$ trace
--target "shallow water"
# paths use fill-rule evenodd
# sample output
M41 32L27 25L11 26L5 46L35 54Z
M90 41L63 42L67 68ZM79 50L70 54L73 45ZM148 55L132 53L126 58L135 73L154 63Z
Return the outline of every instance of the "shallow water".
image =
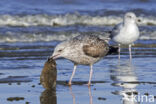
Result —
M0 3L0 104L54 104L104 104L102 103L111 104L155 104L156 100L156 63L156 1L154 0L96 0L92 1L86 0L32 0L1 0ZM121 59L119 62L117 54L107 56L93 66L94 72L92 81L92 85L89 89L86 85L89 77L89 67L79 65L74 78L72 87L67 86L67 82L69 79L74 65L70 61L63 59L57 60L58 78L56 91L46 91L40 84L39 79L41 71L46 60L52 53L55 46L63 40L82 34L92 34L99 35L101 39L109 36L108 31L110 31L114 25L122 21L123 14L129 11L134 11L140 20L140 22L138 22L141 35L139 39L132 48L132 52L133 58L131 62L129 60L128 50L126 46L122 46ZM137 98L130 101L125 98L135 98L130 95L136 95ZM154 97L154 102L152 98L152 97Z
M60 60L57 60L58 77L56 93L54 90L51 94L47 93L50 91L44 91L44 89L39 83L39 77L44 64L48 56L50 56L53 50L55 45L59 43L59 41L46 42L36 43L29 43L25 44L19 43L7 43L6 45L2 45L2 49L0 51L1 56L0 60L0 86L0 98L2 104L13 104L11 103L17 104L22 103L29 102L33 104L38 104L42 101L42 103L45 104L44 102L46 101L46 104L56 103L59 104L72 104L80 103L84 104L88 103L93 104L105 103L110 104L116 103L117 104L126 104L130 103L123 98L124 94L133 92L137 92L139 96L143 95L147 93L154 96L156 95L156 76L155 78L156 73L155 69L156 65L155 66L156 58L156 48L154 47L155 41L139 40L133 48L133 58L132 62L129 61L129 57L127 48L125 47L122 48L121 58L120 62L117 58L117 55L111 55L106 57L94 65L94 72L92 81L93 81L91 88L89 90L86 84L88 80L89 76L89 66L78 66L75 77L74 78L72 87L67 86L67 82L69 79L73 68L73 64L69 61L64 59ZM10 97L23 97L26 99L17 101L11 101L6 100ZM40 97L48 100L41 100L40 101ZM144 104L146 99L144 98L142 103ZM152 97L148 97L149 100ZM49 100L48 96L50 96Z

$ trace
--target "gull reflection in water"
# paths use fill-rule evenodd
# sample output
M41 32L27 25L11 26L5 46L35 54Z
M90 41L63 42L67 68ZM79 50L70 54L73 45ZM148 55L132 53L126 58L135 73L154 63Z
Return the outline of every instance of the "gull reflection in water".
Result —
M91 87L88 87L89 99L89 104L93 104L92 96ZM71 96L72 94L73 104L76 104L76 99L75 95L72 91L72 87L70 86L69 88Z
M121 87L122 89L121 91L117 91L113 92L114 94L121 95L122 97L122 103L125 104L137 104L137 101L134 99L135 95L136 97L138 93L136 89L136 88L138 85L137 81L138 82L137 76L136 76L134 71L135 69L136 68L132 65L133 64L129 62L125 62L123 63L119 63L121 64L115 67L115 68L111 70L111 77L110 75L111 79L115 82L111 85Z
M41 93L40 100L40 104L57 104L57 101L56 90L51 89L47 89L45 90Z
M69 85L70 94L72 95L73 103L74 104L76 104L75 97L75 96L72 91L72 87L70 86Z

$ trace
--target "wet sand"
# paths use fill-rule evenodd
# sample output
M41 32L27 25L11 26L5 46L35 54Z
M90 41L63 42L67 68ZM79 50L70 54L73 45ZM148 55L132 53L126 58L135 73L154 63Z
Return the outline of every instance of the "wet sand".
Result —
M132 48L133 52L133 58L131 63L129 59L128 51L125 46L122 49L121 58L120 63L116 55L110 55L105 58L94 65L94 72L92 81L92 85L89 89L86 83L88 82L89 72L89 66L78 66L75 77L74 76L72 88L67 85L67 81L68 81L72 72L73 64L69 61L64 59L56 61L57 65L57 83L56 90L45 90L40 83L40 77L41 71L48 56L50 56L52 52L54 47L58 42L53 41L51 42L44 43L45 47L41 47L40 44L36 45L34 49L31 48L31 43L21 47L16 43L8 44L8 46L3 46L5 49L5 54L1 48L0 69L0 103L3 104L65 104L104 104L102 103L111 104L140 104L136 102L130 102L124 99L125 94L130 97L130 95L135 94L139 96L144 95L148 95L149 100L152 94L155 98L156 103L156 73L155 69L156 65L156 46L155 48L156 41L152 40L139 40L136 45ZM9 46L11 47L16 46L16 49L6 48ZM146 104L145 99L143 103L142 101L141 104Z

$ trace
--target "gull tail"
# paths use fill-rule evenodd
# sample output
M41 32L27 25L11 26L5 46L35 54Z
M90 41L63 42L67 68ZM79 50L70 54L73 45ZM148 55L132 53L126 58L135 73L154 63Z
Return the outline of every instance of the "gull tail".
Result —
M116 46L109 46L109 50L107 54L108 55L114 54L118 54L118 47Z

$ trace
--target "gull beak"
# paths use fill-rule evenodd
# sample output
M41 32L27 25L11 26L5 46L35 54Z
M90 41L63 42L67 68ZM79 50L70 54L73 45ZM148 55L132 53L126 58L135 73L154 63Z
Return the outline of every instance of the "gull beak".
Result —
M53 55L49 57L53 59L54 59L54 60L58 58L59 58L60 54L55 54L57 55L53 54Z

